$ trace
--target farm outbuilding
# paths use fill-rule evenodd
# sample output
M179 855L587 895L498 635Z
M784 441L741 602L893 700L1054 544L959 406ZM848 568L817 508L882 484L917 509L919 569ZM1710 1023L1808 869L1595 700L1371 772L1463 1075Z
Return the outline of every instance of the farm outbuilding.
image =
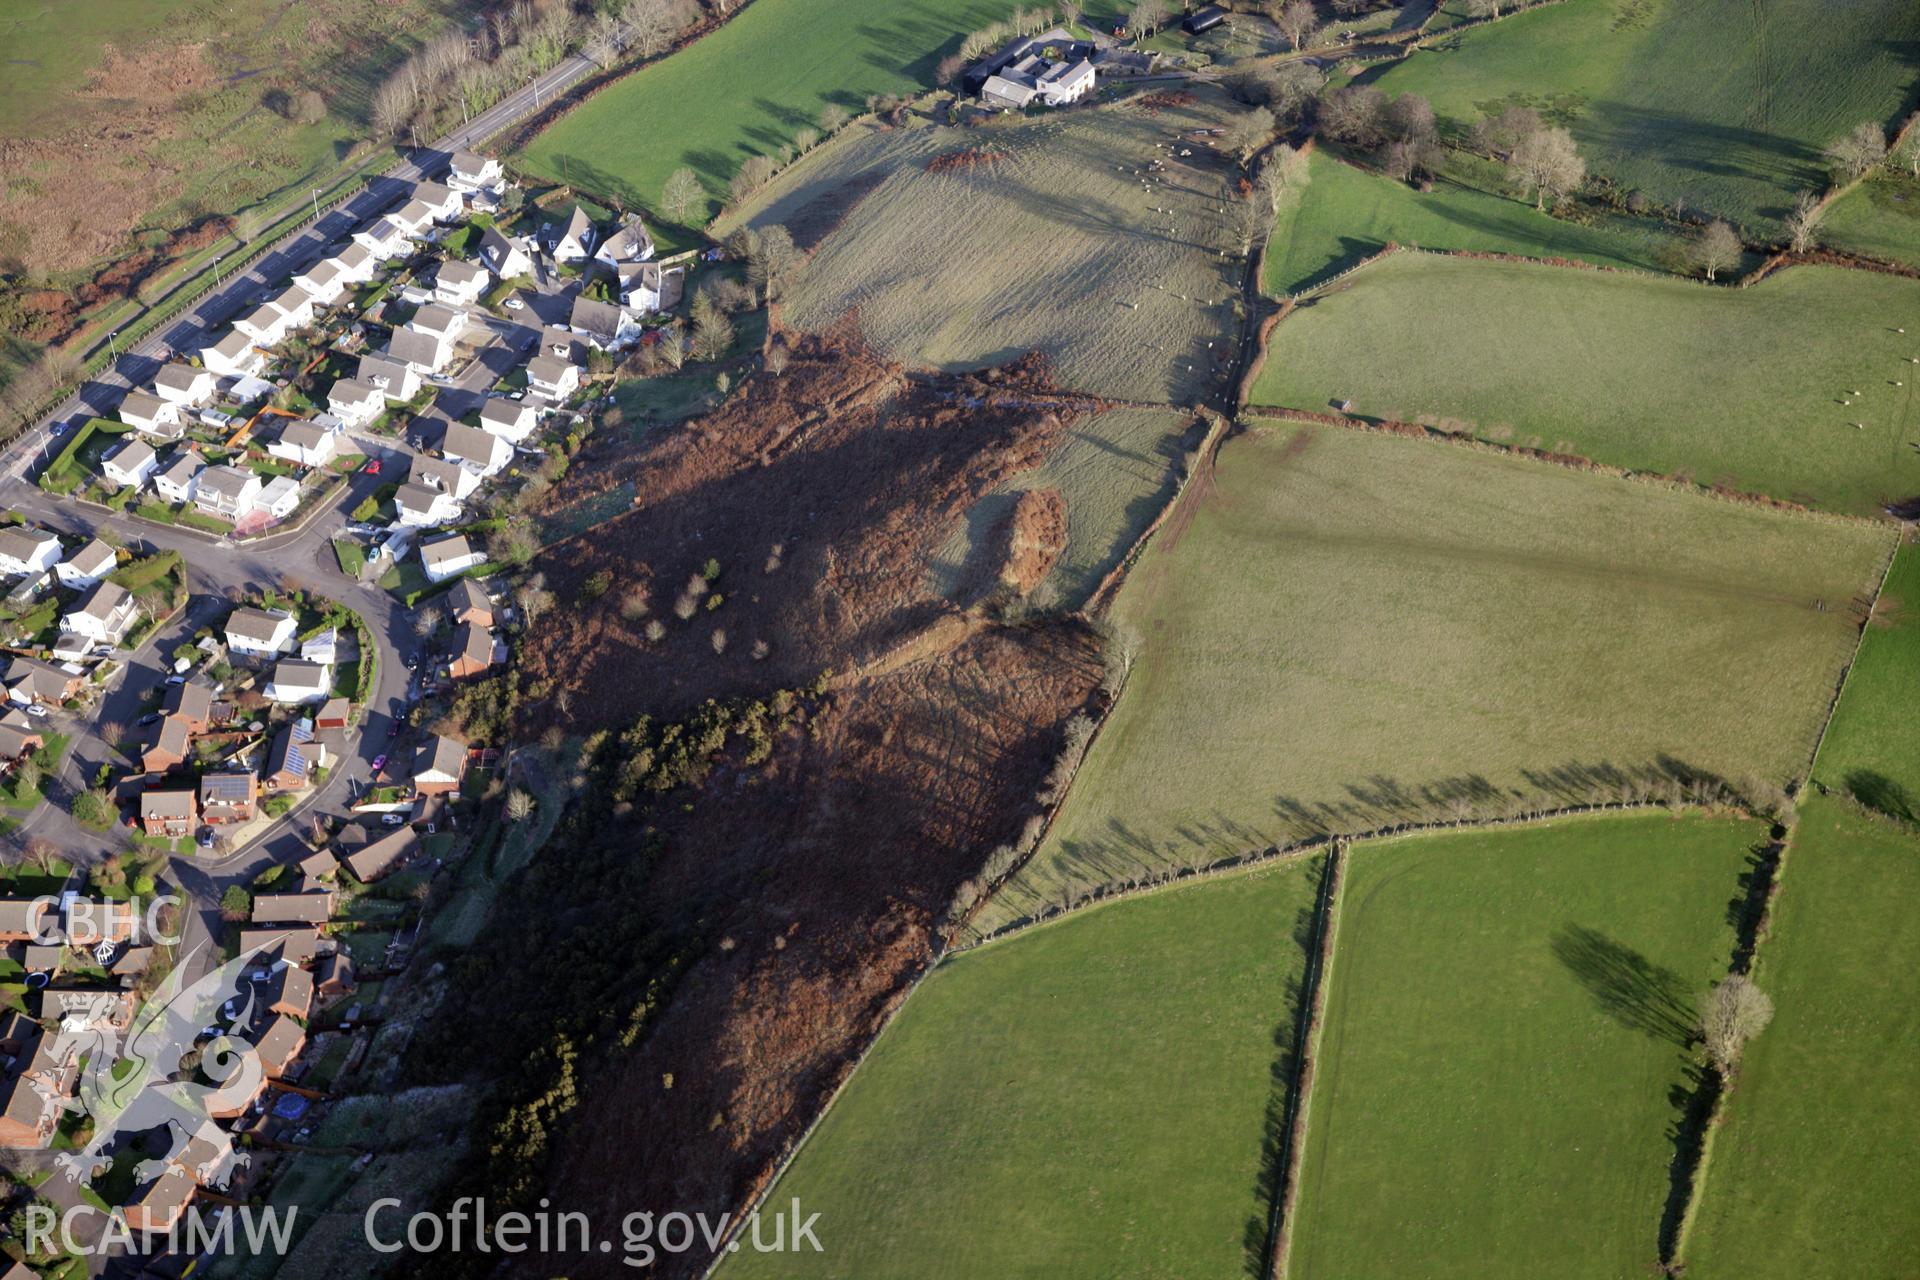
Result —
M1187 15L1182 21L1182 28L1190 35L1200 34L1221 24L1227 16L1227 11L1219 5L1208 5Z

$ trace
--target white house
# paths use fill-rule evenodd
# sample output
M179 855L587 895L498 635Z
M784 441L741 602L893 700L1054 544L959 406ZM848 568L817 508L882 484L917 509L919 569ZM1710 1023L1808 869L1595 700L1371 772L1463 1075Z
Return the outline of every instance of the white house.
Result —
M495 276L505 279L529 274L532 270L532 259L523 246L492 227L484 228L479 245L479 255L482 262Z
M450 261L442 264L435 275L435 297L441 303L451 307L469 306L476 302L489 284L490 278L484 269L471 263L462 261Z
M375 355L361 357L356 372L356 381L380 388L387 400L403 402L412 400L419 392L421 385L419 374L407 363Z
M631 346L639 340L643 329L637 318L620 307L613 304L591 300L583 296L575 299L569 318L569 329L583 337L593 346L603 350L618 350Z
M118 486L137 488L142 486L158 465L158 458L152 447L142 440L135 439L127 442L111 454L103 458L101 468L104 478Z
M136 390L128 393L117 410L120 420L142 432L164 439L176 438L185 430L181 405L146 392Z
M434 582L444 581L485 562L484 555L472 548L465 535L455 535L422 543L419 552L427 577Z
M653 262L620 264L616 271L623 306L636 313L647 314L668 310L678 304L684 293L685 269L680 266L665 267Z
M265 364L265 353L257 349L250 338L236 328L214 343L200 348L198 353L203 366L216 374L228 376L245 376L257 373Z
M555 402L562 401L573 394L579 384L580 368L570 362L551 356L540 356L528 364L529 389Z
M79 607L65 614L61 622L62 630L82 636L96 643L119 644L139 612L131 592L115 583L106 580L94 586Z
M455 461L416 455L410 463L409 480L450 494L454 499L463 500L479 487L482 478Z
M580 207L576 206L568 222L563 225L557 225L550 231L549 240L550 253L557 263L582 262L589 258L593 246L594 230L592 221Z
M374 421L386 408L386 397L382 389L357 379L341 379L330 389L328 399L329 410L351 428L363 427Z
M470 319L466 312L443 304L433 303L420 308L406 327L414 330L427 333L438 339L455 341L466 331Z
M297 421L288 424L282 431L279 438L267 447L269 454L304 467L323 466L332 461L338 452L340 433L313 421Z
M456 150L452 156L446 184L457 192L468 193L499 188L504 176L502 166L497 159L466 150Z
M406 254L410 248L410 227L396 220L396 214L378 218L367 226L353 233L351 238L354 244L368 253L378 262Z
M337 267L340 277L350 288L370 281L378 270L379 261L372 252L357 244L352 244L328 261Z
M482 429L512 444L523 444L533 433L537 425L537 415L533 407L522 400L518 401L498 396L486 398L480 410L480 425Z
M338 653L338 628L328 627L301 642L299 653L300 658L309 662L330 665L335 663Z
M491 477L505 468L512 456L512 448L505 440L484 430L459 423L452 423L447 428L441 451L446 458L483 477Z
M269 303L260 306L246 315L234 321L235 330L251 339L259 346L270 347L277 344L296 327L292 316Z
M407 327L393 330L385 355L390 361L406 365L419 373L437 373L451 362L454 344L450 337L432 333L426 330Z
M279 476L264 484L254 502L255 510L265 510L274 520L286 519L299 505L301 494L299 482L292 477Z
M241 606L226 621L225 634L228 647L232 652L253 657L269 657L290 651L295 636L296 620L292 614Z
M607 237L595 251L594 257L609 265L644 261L653 257L655 246L640 217L635 215L622 227Z
M332 681L332 668L326 664L299 659L283 659L276 664L271 679L264 688L265 697L276 703L301 705L321 702L331 695Z
M162 367L155 376L154 391L159 398L184 406L198 406L209 400L215 392L217 380L209 370L174 361Z
M55 573L62 585L72 590L83 590L94 586L106 577L117 565L117 555L113 548L98 538L94 538L78 551L55 566Z
M162 499L170 503L184 503L192 501L196 495L198 477L205 467L202 459L190 449L176 454L168 464L153 476L155 489Z
M563 325L550 325L543 329L535 354L554 357L576 365L584 365L588 347L585 340Z
M414 527L432 527L448 523L457 518L461 511L461 503L450 493L413 480L401 486L395 495L395 506L401 524Z
M0 575L14 576L45 573L62 559L62 548L58 538L50 532L22 526L0 526Z
M409 199L399 210L388 213L387 219L405 229L411 238L424 240L431 237L434 227L433 208L425 202L417 199Z
M291 332L311 324L315 313L315 303L312 296L296 285L292 285L271 300L269 304L288 318L287 331Z
M346 291L349 283L337 263L331 260L321 260L292 278L292 284L309 296L316 305L332 305Z
M1050 106L1064 105L1078 100L1093 88L1097 76L1090 60L1082 59L1071 64L1056 63L1036 77L1036 84L1042 98Z
M251 470L230 465L208 466L199 474L194 500L198 510L236 522L254 508L257 503L262 486L261 478Z
M433 182L422 182L415 186L409 208L415 203L424 206L427 210L431 221L445 223L459 219L464 211L464 202L460 193L453 190L450 185Z

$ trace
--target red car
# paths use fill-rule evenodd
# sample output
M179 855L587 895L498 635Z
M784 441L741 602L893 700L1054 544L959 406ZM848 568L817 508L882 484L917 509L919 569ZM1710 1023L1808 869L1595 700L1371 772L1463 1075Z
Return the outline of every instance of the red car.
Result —
M374 475L380 474L382 469L382 463L380 459L372 459L363 469L363 474Z

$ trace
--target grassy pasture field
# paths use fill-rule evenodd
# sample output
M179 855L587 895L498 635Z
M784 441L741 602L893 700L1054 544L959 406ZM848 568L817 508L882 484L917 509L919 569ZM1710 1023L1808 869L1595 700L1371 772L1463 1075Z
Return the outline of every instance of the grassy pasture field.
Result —
M1688 1036L1698 995L1726 972L1734 940L1728 905L1742 898L1741 877L1768 833L1764 822L1661 815L1585 818L1532 828L1414 838L1356 846L1349 857L1310 1106L1289 1275L1343 1280L1546 1276L1608 1280L1652 1271L1674 1149L1668 1130L1678 1116L1669 1091L1690 1087Z
M1768 494L1831 510L1867 515L1920 495L1920 349L1920 281L1824 266L1792 268L1743 289L1549 266L1403 254L1360 271L1276 327L1253 402L1322 412L1349 398L1358 416L1448 425L1489 439L1582 454L1602 462Z
M1043 1276L1239 1280L1261 1254L1268 1218L1271 1126L1288 1080L1297 994L1320 861L1315 859L1112 903L944 962L906 1004L776 1187L773 1203L795 1197L821 1217L822 1254L734 1254L719 1272L729 1280L760 1276L919 1277Z
M1867 630L1815 765L1814 778L1825 785L1851 793L1864 804L1907 822L1920 821L1920 716L1914 711L1920 670L1920 547L1905 545L1896 555L1876 610L1875 621Z
M1818 0L1567 0L1461 33L1366 77L1390 95L1411 92L1427 96L1442 119L1462 128L1513 103L1528 105L1571 129L1591 170L1670 205L1678 200L1745 224L1757 234L1774 234L1797 193L1826 186L1822 148L1861 121L1892 124L1909 104L1913 74L1909 45L1920 36L1920 10L1902 0L1862 0L1844 5Z
M1064 386L1119 398L1191 404L1230 366L1238 267L1219 253L1229 236L1219 205L1228 188L1230 164L1200 143L1188 141L1189 157L1170 156L1175 139L1228 117L1223 94L1199 88L1191 105L1155 110L1128 102L963 130L932 127L870 136L790 171L750 217L753 225L785 224L805 246L822 234L810 261L786 288L784 320L800 329L826 328L856 307L868 340L895 359L952 368L998 363L1036 348L1047 355ZM967 150L987 154L977 165L929 169L929 162ZM1140 172L1156 158L1165 166L1146 190Z
M708 214L717 211L741 162L751 154L773 154L805 128L817 128L821 112L830 102L857 114L873 94L915 93L932 87L939 59L956 51L965 34L1009 15L1013 0L755 0L708 37L613 84L539 134L518 158L528 170L605 196L620 195L631 205L654 208L668 175L684 165L697 173L712 198Z
M1278 210L1263 269L1263 289L1276 297L1310 288L1392 243L1453 251L1502 252L1535 257L1564 257L1606 266L1661 270L1658 253L1671 237L1650 220L1621 218L1588 227L1536 212L1530 203L1446 176L1426 192L1346 162L1322 149L1309 156L1307 183Z
M1336 428L1273 427L1230 439L1187 499L1205 499L1167 524L1134 569L1113 608L1119 630L1137 637L1137 655L1124 692L1086 758L1042 848L983 908L982 932L1096 885L1328 832L1364 831L1505 808L1518 793L1559 805L1615 795L1622 780L1669 776L1679 765L1733 779L1752 773L1780 782L1804 775L1836 681L1858 634L1847 603L1876 584L1894 534L1864 524L1767 512L1647 483L1608 478L1461 446Z
M1826 246L1872 258L1920 267L1920 181L1907 170L1895 165L1877 173L1833 203L1819 225L1818 238Z
M1912 924L1912 904L1920 895L1920 836L1831 800L1815 797L1804 804L1784 870L1769 936L1760 949L1755 979L1776 1003L1775 1021L1749 1048L1716 1132L1693 1226L1682 1254L1690 1278L1713 1280L1761 1276L1891 1276L1909 1274L1920 1245L1920 1167L1912 1158L1920 1139L1920 938Z
M1093 416L1075 427L1066 442L1038 468L1020 475L1003 490L979 501L932 561L936 590L950 595L961 585L970 556L987 543L990 532L1008 515L1019 491L1057 487L1068 502L1067 547L1049 575L1027 598L1038 607L1080 608L1172 496L1185 447L1199 438L1202 430L1194 418L1177 412L1148 409L1115 409Z

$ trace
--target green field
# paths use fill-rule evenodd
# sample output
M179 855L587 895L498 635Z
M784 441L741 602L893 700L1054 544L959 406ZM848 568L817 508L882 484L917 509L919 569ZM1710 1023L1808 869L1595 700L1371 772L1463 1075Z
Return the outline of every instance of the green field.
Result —
M655 206L668 175L684 165L701 177L716 211L738 166L750 154L774 154L805 128L817 128L822 110L831 102L857 115L871 95L915 93L931 88L939 59L956 51L964 34L1007 16L1015 6L1010 0L754 0L711 36L612 85L538 135L519 157L525 168L603 196L620 195L629 205Z
M1684 1048L1698 994L1725 974L1734 936L1726 918L1751 849L1767 837L1763 823L1660 815L1576 820L1534 829L1419 838L1357 847L1350 855L1309 1115L1289 1275L1303 1278L1589 1277L1605 1280L1652 1273L1674 1145L1667 1132L1678 1115L1669 1091L1688 1088L1691 1056Z
M1815 779L1828 786L1846 790L1867 805L1906 821L1920 821L1920 714L1916 714L1916 680L1920 678L1920 549L1908 544L1896 556L1875 614L1875 622L1866 630L1843 697L1832 720L1815 766Z
M1775 999L1774 1023L1750 1048L1716 1136L1684 1259L1690 1280L1728 1280L1760 1276L1894 1276L1910 1274L1920 1246L1920 1167L1912 1157L1920 1141L1920 986L1920 934L1912 925L1912 904L1920 895L1920 838L1825 799L1805 804L1784 869L1770 935L1760 950L1755 981Z
M1305 928L1318 881L1317 861L1193 885L1105 906L945 962L907 1003L774 1190L774 1203L794 1197L821 1217L822 1254L736 1254L720 1272L730 1280L756 1276L923 1277L1045 1276L1241 1280L1262 1252L1268 1215L1269 1125L1286 1083Z
M1910 43L1920 38L1920 9L1902 0L1692 0L1567 0L1461 33L1369 77L1390 95L1411 92L1427 96L1443 120L1464 126L1513 102L1529 105L1571 130L1591 170L1667 204L1683 200L1771 235L1799 192L1825 187L1824 147L1863 120L1890 126L1907 106L1913 79Z
M1657 221L1621 218L1589 227L1536 212L1531 203L1501 195L1489 180L1485 188L1442 177L1428 193L1346 162L1320 149L1309 156L1307 184L1279 208L1264 263L1263 288L1275 297L1307 289L1392 243L1453 251L1502 252L1534 257L1564 257L1606 266L1661 270L1660 251L1672 239ZM1458 164L1464 173L1478 173L1478 167Z
M1920 281L1826 267L1795 268L1743 289L1555 267L1404 254L1370 266L1276 327L1254 402L1323 412L1349 399L1357 416L1437 424L1490 439L1574 453L1626 468L1664 473L1862 515L1920 494Z
M1152 543L1114 604L1119 630L1137 636L1138 659L1039 853L986 906L979 927L989 929L1095 885L1332 831L1360 831L1506 809L1519 794L1551 806L1616 795L1622 784L1699 769L1735 780L1750 772L1778 781L1803 776L1839 673L1858 635L1845 604L1876 583L1893 535L1862 524L1784 515L1462 447L1335 428L1281 428L1235 438L1223 446L1211 494L1182 533L1171 525Z
M1080 608L1172 497L1185 448L1199 439L1202 429L1185 413L1147 409L1114 409L1087 418L1073 427L1066 441L1038 467L1019 475L1002 490L979 501L932 560L935 590L952 596L968 576L970 556L993 545L989 535L1008 515L1019 491L1058 488L1068 507L1068 545L1046 580L1028 595L1031 602L1041 607Z
M1818 238L1822 244L1851 253L1912 266L1920 266L1920 181L1908 170L1895 165L1876 174L1833 203L1819 225Z
M1167 155L1168 137L1224 124L1233 110L1220 92L1196 88L1196 102L1157 111L1123 103L970 129L926 127L865 134L797 166L753 206L754 225L784 224L813 257L786 288L783 320L801 330L825 329L856 308L865 334L880 350L906 362L961 368L1000 363L1034 349L1047 355L1062 386L1119 398L1186 405L1208 393L1231 366L1241 260L1221 253L1233 238L1220 205L1230 189L1230 164L1203 146L1184 157ZM932 160L979 152L980 163L934 170ZM1151 190L1140 173L1157 160Z

